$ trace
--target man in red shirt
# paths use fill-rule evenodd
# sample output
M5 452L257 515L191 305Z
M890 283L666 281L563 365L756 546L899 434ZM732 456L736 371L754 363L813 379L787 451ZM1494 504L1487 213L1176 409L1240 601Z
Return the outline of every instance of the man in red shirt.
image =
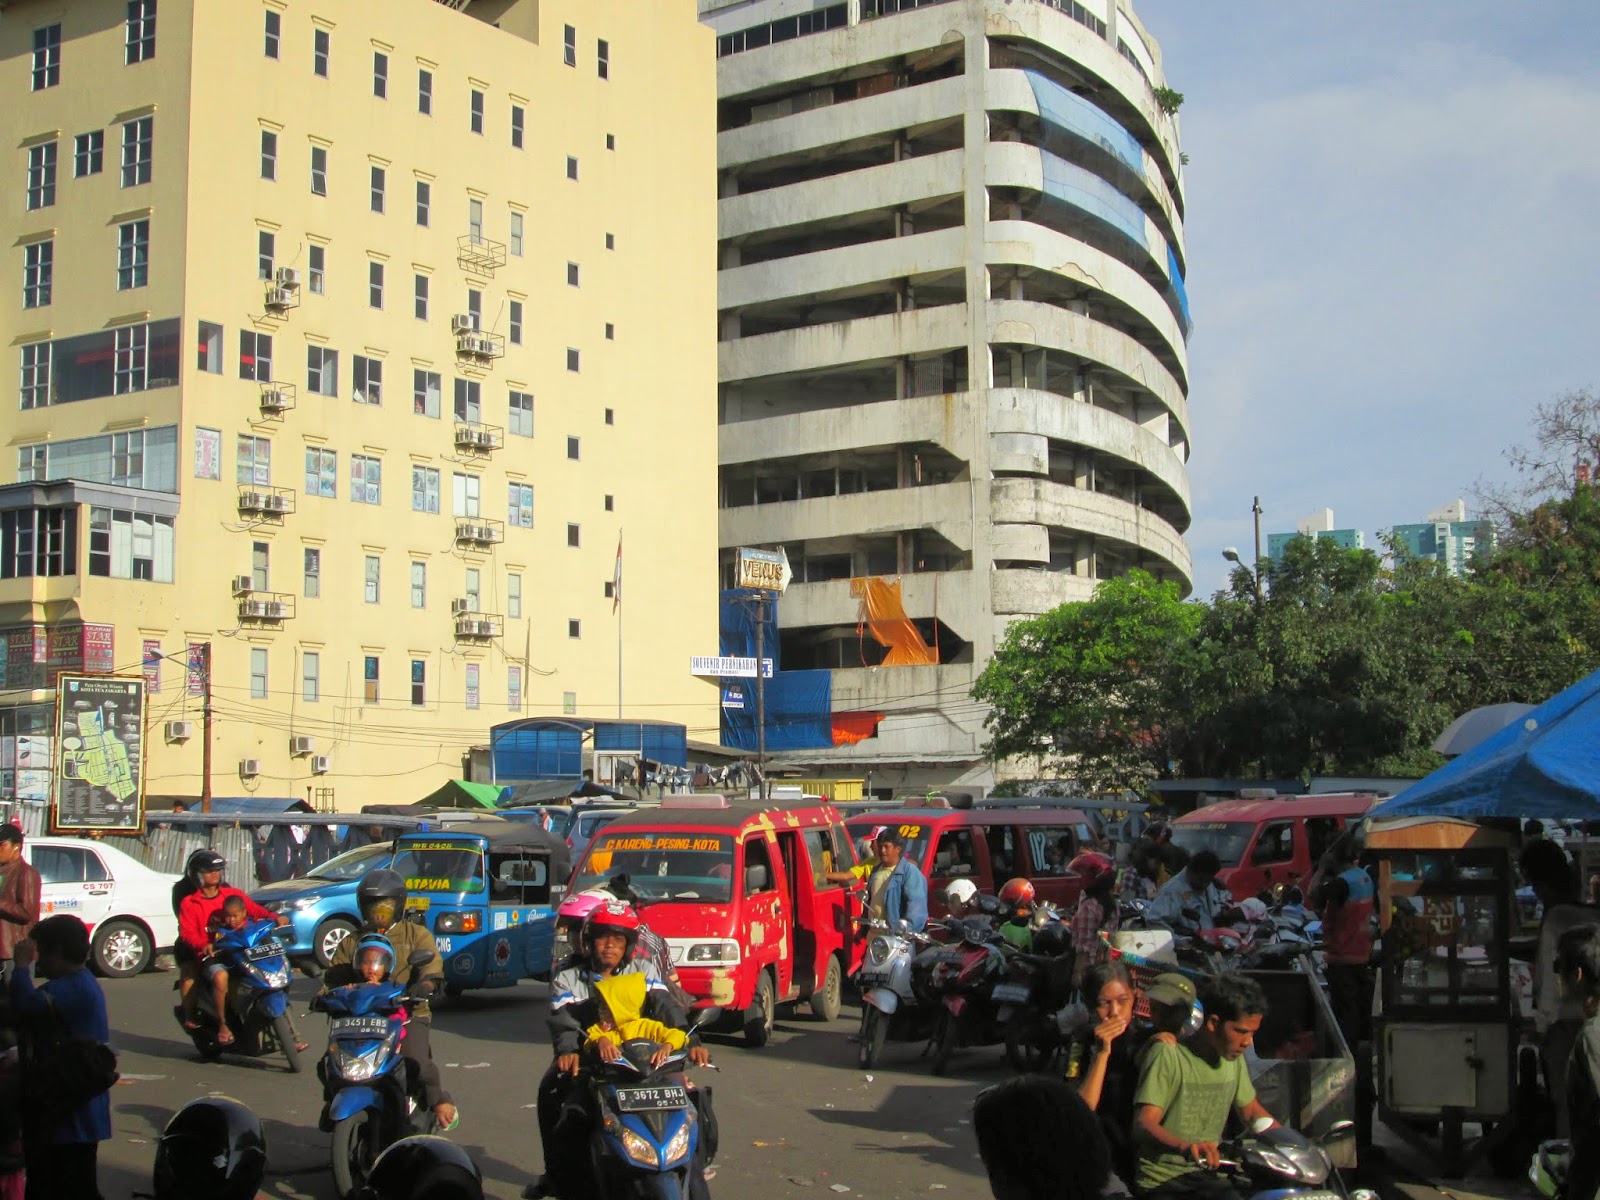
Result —
M42 881L38 871L27 862L23 855L23 834L15 823L0 824L0 980L9 980L13 965L14 947L41 918Z
M218 1016L226 1015L228 994L231 982L228 971L214 956L212 937L225 903L233 896L241 897L250 920L271 920L282 926L290 923L289 916L274 913L253 902L240 890L221 883L226 860L214 850L192 854L189 865L191 878L197 890L183 899L179 907L179 938L199 963L198 974L208 981ZM184 1027L191 1030L197 1028L196 1009L198 998L193 979L185 979L186 988L180 988ZM217 1040L222 1046L232 1043L233 1035L225 1020L220 1023Z

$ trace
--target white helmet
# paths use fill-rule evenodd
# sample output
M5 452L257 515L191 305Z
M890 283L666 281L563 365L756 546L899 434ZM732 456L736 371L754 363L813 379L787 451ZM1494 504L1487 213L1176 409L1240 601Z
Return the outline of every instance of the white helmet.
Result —
M977 887L971 880L963 878L957 878L947 885L944 891L944 896L947 906L954 907L958 904L964 906L971 903L977 894Z

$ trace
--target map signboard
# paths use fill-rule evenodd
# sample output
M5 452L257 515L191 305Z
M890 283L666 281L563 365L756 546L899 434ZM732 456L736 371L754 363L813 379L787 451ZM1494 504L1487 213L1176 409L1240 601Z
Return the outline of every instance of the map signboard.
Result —
M62 675L57 682L57 710L51 821L55 831L143 831L143 774L145 727L145 680L140 676Z

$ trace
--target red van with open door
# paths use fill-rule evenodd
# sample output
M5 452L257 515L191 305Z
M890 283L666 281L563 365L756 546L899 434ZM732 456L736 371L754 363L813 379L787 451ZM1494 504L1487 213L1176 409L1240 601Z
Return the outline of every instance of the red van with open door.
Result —
M699 1008L713 1008L737 1016L751 1045L761 1046L769 1039L777 1004L805 1000L813 1014L830 1021L838 1015L844 979L858 967L864 943L855 933L853 899L846 886L828 881L825 874L855 866L856 859L841 817L830 803L813 797L780 803L697 794L667 797L659 807L624 814L599 831L586 849L570 884L574 892L601 886L619 873L626 873L647 925L666 940L681 980Z
M1222 865L1217 880L1230 891L1237 902L1284 883L1307 888L1324 852L1347 826L1359 821L1381 797L1373 793L1342 793L1218 801L1177 818L1172 825L1172 841L1192 855L1205 848L1217 853Z

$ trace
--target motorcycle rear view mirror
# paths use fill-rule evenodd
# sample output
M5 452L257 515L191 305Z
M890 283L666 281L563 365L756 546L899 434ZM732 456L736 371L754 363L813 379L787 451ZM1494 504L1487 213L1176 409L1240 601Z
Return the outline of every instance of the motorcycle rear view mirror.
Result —
M430 963L435 956L435 952L419 948L411 952L407 958L407 965L412 968L424 966Z

